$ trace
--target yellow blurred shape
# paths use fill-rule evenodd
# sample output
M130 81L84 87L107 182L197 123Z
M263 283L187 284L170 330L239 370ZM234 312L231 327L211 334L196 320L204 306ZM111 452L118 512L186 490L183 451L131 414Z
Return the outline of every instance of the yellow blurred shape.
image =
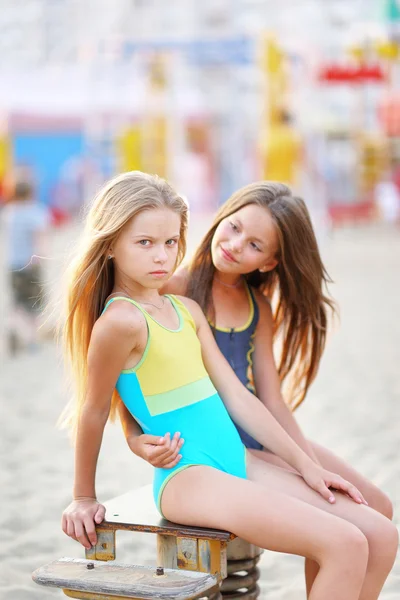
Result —
M10 168L11 166L11 151L10 142L9 138L4 136L5 137L0 137L0 179L2 179Z
M120 171L143 170L141 146L141 136L140 125L130 127L121 135L117 141L119 153L118 151L120 167Z

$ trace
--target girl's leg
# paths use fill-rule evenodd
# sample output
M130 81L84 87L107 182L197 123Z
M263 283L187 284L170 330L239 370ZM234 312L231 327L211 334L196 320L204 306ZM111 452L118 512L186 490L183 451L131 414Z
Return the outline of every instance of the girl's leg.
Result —
M168 482L162 496L162 510L167 519L180 523L228 530L251 543L270 550L306 556L318 562L320 568L310 593L310 600L358 600L363 585L368 559L368 542L360 529L347 521L269 486L267 473L263 470L259 478L263 483L240 479L209 467L198 466L189 468L179 473ZM258 469L256 464L262 464L255 459L251 469L252 477ZM298 477L288 474L300 481Z
M387 495L343 460L327 449L315 443L310 441L311 446L318 459L323 467L331 471L340 475L358 488L366 499L370 507L376 510L391 520L393 516L393 507L391 502ZM279 457L267 450L263 451L254 450L250 450L251 453L270 464L285 468L295 473L295 470Z
M359 489L366 499L370 507L376 510L391 520L393 517L393 506L390 499L385 493L350 466L343 460L327 449L315 443L310 442L313 448L315 454L323 467L339 474L352 483ZM314 580L318 572L319 568L318 564L313 561L305 560L305 575L306 579L307 593L310 591Z
M371 482L359 473L342 459L338 457L332 452L325 448L313 442L310 442L315 453L322 466L327 469L340 475L355 485L359 489L366 499L370 507L376 510L392 521L393 516L393 506L391 501L386 494Z
M312 447L315 454L323 467L342 476L356 486L361 492L367 501L370 507L376 510L391 520L393 515L393 507L391 502L387 495L349 465L343 460L327 449L315 443L310 441ZM268 451L260 451L252 450L251 453L268 463L285 468L293 472L296 472L292 468L279 457ZM308 595L319 569L318 564L314 561L306 559L305 564L305 575L307 591Z
M397 530L390 520L371 508L364 505L358 505L346 495L339 493L335 493L336 503L332 506L307 485L299 475L269 464L251 455L248 459L248 477L253 481L264 485L273 490L290 495L328 513L333 514L357 526L367 538L369 547L369 557L367 571L361 594L359 600L375 600L379 595L381 589L393 565L396 555L398 544L398 535ZM309 597L312 598L313 585L310 585L311 592Z

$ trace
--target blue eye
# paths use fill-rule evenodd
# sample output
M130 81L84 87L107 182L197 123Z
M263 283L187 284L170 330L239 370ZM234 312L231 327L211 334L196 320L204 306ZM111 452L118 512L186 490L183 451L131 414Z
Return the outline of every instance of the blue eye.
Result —
M177 244L177 240L175 239L171 239L166 242L166 244L169 246L173 246Z
M145 240L140 240L139 243L140 244L143 246L148 246L146 245L150 244L150 240L149 240L143 239Z

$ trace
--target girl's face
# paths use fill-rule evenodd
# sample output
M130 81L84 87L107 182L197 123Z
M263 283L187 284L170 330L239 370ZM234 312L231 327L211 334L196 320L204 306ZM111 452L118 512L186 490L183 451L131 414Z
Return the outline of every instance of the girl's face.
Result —
M156 289L161 288L174 271L177 259L181 220L179 214L169 209L152 209L143 211L134 217L124 226L116 240L110 248L110 253L113 257L115 268L116 282L128 284L137 283L143 287Z
M278 237L274 223L268 210L255 204L250 204L240 209L220 222L213 236L211 247L212 260L216 269L221 272L236 274L246 274L259 269L263 272L272 270L278 262L275 257L278 250Z

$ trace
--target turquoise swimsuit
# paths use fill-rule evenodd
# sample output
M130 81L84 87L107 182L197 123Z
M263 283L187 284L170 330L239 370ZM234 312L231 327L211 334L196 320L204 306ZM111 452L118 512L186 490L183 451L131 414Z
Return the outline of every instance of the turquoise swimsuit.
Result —
M200 344L192 316L183 303L175 297L167 295L179 318L179 327L175 330L168 329L159 323L137 303L127 297L118 297L110 299L104 310L114 301L123 300L134 304L145 317L148 331L147 345L140 361L134 368L122 371L117 382L116 389L127 408L145 433L160 436L179 431L185 442L181 450L182 460L172 469L156 468L153 487L155 501L161 514L161 503L162 493L169 480L180 471L191 466L200 465L209 466L241 478L246 478L246 450L222 400L213 385L203 364Z

